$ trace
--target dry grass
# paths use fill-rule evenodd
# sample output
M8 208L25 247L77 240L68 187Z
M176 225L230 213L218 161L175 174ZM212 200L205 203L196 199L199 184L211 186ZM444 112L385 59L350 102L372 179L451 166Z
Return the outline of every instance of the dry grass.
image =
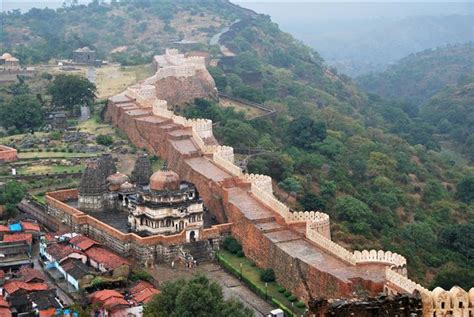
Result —
M151 64L144 65L124 67L116 65L110 65L99 68L96 71L96 75L97 95L100 100L114 95L124 90L129 86L134 84L154 74Z
M224 107L222 108L232 107L238 112L240 111L244 113L247 119L251 119L261 115L265 113L261 110L257 108L251 107L242 103L233 101L225 98L220 98L219 106Z

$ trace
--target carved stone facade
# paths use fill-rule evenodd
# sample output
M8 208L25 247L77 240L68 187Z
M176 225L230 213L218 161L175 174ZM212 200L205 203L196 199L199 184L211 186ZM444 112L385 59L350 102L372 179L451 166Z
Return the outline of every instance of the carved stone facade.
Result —
M149 235L158 234L173 234L178 233L186 229L189 233L189 241L196 241L199 230L203 225L203 216L204 210L203 204L193 184L185 182L181 182L178 175L171 171L158 171L151 176L149 190L138 192L137 196L128 196L125 204L129 211L128 222L132 231L137 232L144 232Z

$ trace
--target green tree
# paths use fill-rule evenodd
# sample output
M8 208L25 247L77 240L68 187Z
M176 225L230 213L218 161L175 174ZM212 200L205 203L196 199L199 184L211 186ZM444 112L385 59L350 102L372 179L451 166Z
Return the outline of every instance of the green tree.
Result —
M93 83L89 82L86 78L75 75L57 75L48 88L48 92L52 97L52 103L57 107L64 108L70 111L74 110L75 107L84 105L88 106L92 105L95 97L96 87Z
M206 277L202 275L197 275L188 280L181 279L176 281L165 283L162 288L161 293L155 296L145 307L144 312L144 316L161 317L207 317L219 316L240 317L249 317L254 315L250 309L244 307L240 302L224 300L222 289L216 282L212 282Z
M396 161L385 154L380 152L371 152L368 163L368 169L369 173L373 176L383 176L390 177L394 173L396 165Z
M438 182L433 180L429 180L431 181L428 181L423 191L423 201L430 203L443 199L447 194L445 188Z
M292 192L298 193L302 188L300 181L297 178L293 177L288 177L283 180L283 181L278 183L279 186L284 190L289 193Z
M336 201L336 212L339 219L347 222L349 227L352 232L360 234L367 234L370 230L369 223L372 217L372 213L369 207L365 203L350 195L345 195L347 196L338 197Z
M469 203L470 203L474 202L474 175L468 175L470 176L466 176L458 183L456 188L457 190L456 194L457 198L464 202Z
M432 283L432 287L441 287L447 290L454 286L458 286L466 290L470 289L474 283L474 270L467 268L462 268L454 267L454 265L449 265L439 271Z
M44 112L39 101L33 95L19 95L13 97L13 99L5 105L0 108L0 124L6 128L14 127L20 130L37 128L42 125L44 118Z
M300 117L299 119L293 120L288 129L288 134L291 139L291 143L298 147L305 149L310 149L314 143L320 142L325 139L327 134L326 127L324 122L317 122L307 117Z
M299 202L306 211L321 211L325 209L325 204L323 200L315 194L311 192L306 192Z
M109 135L98 135L96 138L96 142L101 145L108 146L112 145L113 143L113 138Z
M16 205L22 200L26 193L25 187L20 183L16 181L8 181L0 190L0 205L4 205L6 210L5 218L7 219L14 216L16 209Z

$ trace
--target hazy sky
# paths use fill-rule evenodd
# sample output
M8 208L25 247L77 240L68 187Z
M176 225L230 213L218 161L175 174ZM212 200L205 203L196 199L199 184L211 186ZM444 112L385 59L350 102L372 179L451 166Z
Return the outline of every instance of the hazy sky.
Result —
M371 0L367 1L353 0L335 0L329 1L313 0L299 1L277 0L230 0L233 2L265 14L275 15L279 19L286 17L291 18L297 14L299 18L303 14L317 18L323 18L325 15L327 19L354 17L364 17L377 15L382 16L419 15L458 14L474 14L474 0L470 0L459 2L452 2L436 0L421 0L414 2L410 0L389 1L385 0ZM40 1L22 0L0 0L0 10L5 11L15 9L27 10L32 7L37 7L42 8L46 7L55 8L60 7L64 1L60 0L44 0ZM79 0L80 4L90 2L90 0Z

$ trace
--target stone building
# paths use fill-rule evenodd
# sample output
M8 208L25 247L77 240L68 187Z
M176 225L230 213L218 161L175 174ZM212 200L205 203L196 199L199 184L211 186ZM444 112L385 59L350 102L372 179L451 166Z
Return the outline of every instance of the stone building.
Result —
M137 196L129 198L127 204L129 211L128 223L133 232L145 232L148 234L168 234L179 233L185 228L189 229L192 227L198 229L203 226L203 204L193 184L182 181L176 173L171 171L158 171L151 176L150 181L149 190L139 192ZM198 231L189 231L189 240L195 241Z
M96 51L91 49L88 47L85 47L77 49L73 52L73 62L79 64L85 64L92 65L95 63L96 59Z
M0 67L1 69L10 71L13 70L19 70L20 68L19 60L8 53L5 53L0 56Z

